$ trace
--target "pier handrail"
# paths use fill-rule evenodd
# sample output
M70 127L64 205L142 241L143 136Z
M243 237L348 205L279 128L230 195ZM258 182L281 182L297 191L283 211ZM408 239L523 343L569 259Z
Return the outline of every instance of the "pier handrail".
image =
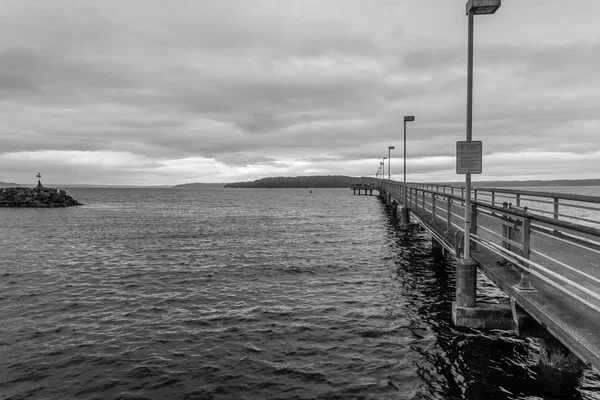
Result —
M556 219L566 219L574 221L581 221L588 225L600 227L600 218L596 219L587 218L580 215L575 215L570 211L560 213L560 209L577 210L587 210L600 213L600 196L581 195L565 193L536 191L504 188L476 187L472 189L472 198L476 200L486 201L492 205L502 204L502 201L497 201L498 198L509 201L511 205L514 200L514 207L527 207L530 213L549 215ZM465 187L460 186L414 183L406 185L422 189L434 190L445 194L448 190L451 194L460 193L463 198ZM481 195L487 196L487 199L481 199ZM545 209L546 205L552 205Z
M572 223L565 221L550 218L532 213L527 210L521 210L517 208L503 208L484 201L476 200L472 200L472 203L489 210L498 212L518 218L528 218L532 220L537 221L578 232L592 235L600 237L600 229ZM439 196L462 202L464 202L464 195L456 195L429 189L421 189L417 188L416 190L433 195ZM588 196L582 196L585 197L590 197L600 203L600 197ZM461 187L455 187L455 189L461 189ZM412 187L407 184L408 189ZM402 194L400 190L399 192L400 196ZM386 186L385 182L382 186ZM475 191L480 189L472 189Z
M573 217L566 213L558 214L557 209L558 200L576 201L581 204L561 204L575 209L579 207L600 214L600 209L594 205L600 204L600 197L546 192L489 188L474 188L471 214L472 220L471 230L472 246L482 246L500 256L502 261L519 268L522 274L521 283L531 288L529 273L588 307L600 313L600 266L591 262L588 266L572 265L555 254L560 247L574 248L582 260L597 260L600 255L600 219L584 218L588 225L564 220ZM407 206L415 216L445 224L446 231L464 232L464 187L429 184L407 184L407 199L403 198L403 182L382 181L377 184L399 203ZM540 197L543 201L550 198L554 209L551 217L545 216L543 212L523 206L524 202L531 204L532 200L523 196ZM500 203L496 198L482 199L482 193L492 196L501 193L509 196L502 199L514 200L518 205L514 206L506 201Z

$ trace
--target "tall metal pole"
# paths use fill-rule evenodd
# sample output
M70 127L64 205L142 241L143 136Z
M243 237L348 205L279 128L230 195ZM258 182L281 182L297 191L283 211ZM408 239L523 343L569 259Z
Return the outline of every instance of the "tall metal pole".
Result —
M472 129L473 85L473 46L474 24L474 13L471 9L469 13L468 22L468 55L467 78L467 109L466 132L466 141L468 142L472 141ZM467 260L471 259L470 249L471 217L471 173L466 173L466 180L465 213L465 230L464 237L465 241L464 246L464 259Z
M470 241L471 235L470 231L471 225L471 198L471 173L466 173L466 184L464 228L464 250L462 259L459 260L456 267L456 301L457 311L455 312L453 307L453 319L456 323L458 319L457 313L459 308L464 307L471 308L476 306L477 266L477 262L471 258ZM469 10L468 35L467 98L467 109L466 138L469 143L472 139L472 106L473 84L473 36L474 14L473 10Z
M406 119L404 119L404 140L403 138L404 144L404 152L403 161L404 165L403 167L404 171L403 172L404 176L403 197L404 205L406 208L407 204L406 199L407 199L406 178Z
M391 180L391 147L388 147L388 180Z
M386 157L383 157L382 160L382 169L383 167L382 172L383 172L382 175L382 179L385 179L385 161Z

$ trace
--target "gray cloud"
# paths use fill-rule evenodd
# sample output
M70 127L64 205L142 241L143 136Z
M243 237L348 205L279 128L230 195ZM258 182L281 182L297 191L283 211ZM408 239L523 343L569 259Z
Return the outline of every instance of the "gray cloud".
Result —
M455 142L464 138L466 91L466 22L463 5L426 0L417 4L385 0L375 5L366 1L308 1L300 3L283 0L178 2L169 5L155 0L145 1L79 3L57 0L42 2L24 0L4 6L0 18L0 92L3 145L0 154L1 180L16 181L29 174L28 167L13 165L16 154L40 153L40 169L77 180L59 160L43 158L47 151L59 158L77 154L78 171L96 171L100 184L116 179L124 183L193 180L237 180L260 177L283 170L290 175L323 170L358 175L377 169L377 159L387 155L387 145L396 145L394 157L401 158L402 115L418 116L409 126L408 149L416 173L453 176L453 166L447 162L428 165L425 160L454 158ZM591 15L572 9L573 18L554 0L541 10L534 31L524 16L537 7L505 5L495 16L477 18L475 78L474 139L483 140L486 157L534 151L547 153L560 152L583 156L598 151L597 133L600 120L596 105L600 102L600 49L596 39L600 31ZM98 157L121 158L125 162L103 170L97 168ZM555 28L557 21L579 20L578 29ZM491 164L492 174L502 175L502 165ZM531 166L531 175L544 173L543 166ZM565 157L564 174L574 171Z

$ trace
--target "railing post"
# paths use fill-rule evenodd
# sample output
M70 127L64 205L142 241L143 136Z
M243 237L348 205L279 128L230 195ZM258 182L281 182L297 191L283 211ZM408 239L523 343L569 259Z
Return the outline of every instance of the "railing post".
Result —
M419 206L419 192L418 188L415 192L415 198L416 208L418 212Z
M493 191L491 191L491 202L492 206L495 206L495 192Z
M509 226L507 222L507 217L505 213L502 217L502 248L507 249L505 250L510 250L509 237ZM501 263L506 265L508 262L507 258L502 257L502 259ZM508 208L508 204L509 203L505 202L503 204L503 208Z
M477 208L477 204L472 203L471 206L471 234L477 235L477 214L478 216ZM475 242L471 243L471 251L478 251L477 244L478 243Z
M419 206L419 190L416 190L415 192L415 196L416 208L418 212Z
M414 206L416 211L417 210L418 212L418 192L416 188L413 192L414 202Z
M554 209L553 216L555 220L558 220L559 218L559 198L555 197L554 200ZM559 233L558 229L554 229L554 233Z
M519 207L520 207L520 199L521 201L520 195L518 192L516 195L516 206Z
M425 192L423 189L422 194L422 207L423 209L422 210L424 214L426 212L425 201Z
M436 215L436 197L435 193L432 193L432 222L435 223Z
M446 230L447 232L451 232L451 226L452 228L451 221L451 198L449 197L447 197L447 226Z
M523 221L522 230L521 256L529 260L530 254L530 239L531 227L529 218L525 218ZM521 278L517 288L521 290L535 290L531 285L530 279L529 266L527 265L527 269L521 269Z

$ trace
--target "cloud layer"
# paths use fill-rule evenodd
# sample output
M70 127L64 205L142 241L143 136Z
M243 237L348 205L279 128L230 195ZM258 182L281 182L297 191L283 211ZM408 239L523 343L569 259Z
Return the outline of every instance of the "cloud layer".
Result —
M416 121L408 124L407 153L409 181L461 180L455 173L455 142L465 138L467 20L462 1L302 1L273 0L181 1L168 2L140 0L91 2L24 0L0 3L0 136L0 181L34 182L38 170L50 181L64 183L165 184L251 180L267 176L325 174L374 175L389 145L394 145L392 171L400 179L404 115L415 115ZM598 135L600 124L600 27L596 20L600 6L595 0L582 1L576 9L556 0L539 5L506 3L494 16L476 16L475 43L474 139L484 141L484 174L474 179L524 179L597 178L600 150Z

